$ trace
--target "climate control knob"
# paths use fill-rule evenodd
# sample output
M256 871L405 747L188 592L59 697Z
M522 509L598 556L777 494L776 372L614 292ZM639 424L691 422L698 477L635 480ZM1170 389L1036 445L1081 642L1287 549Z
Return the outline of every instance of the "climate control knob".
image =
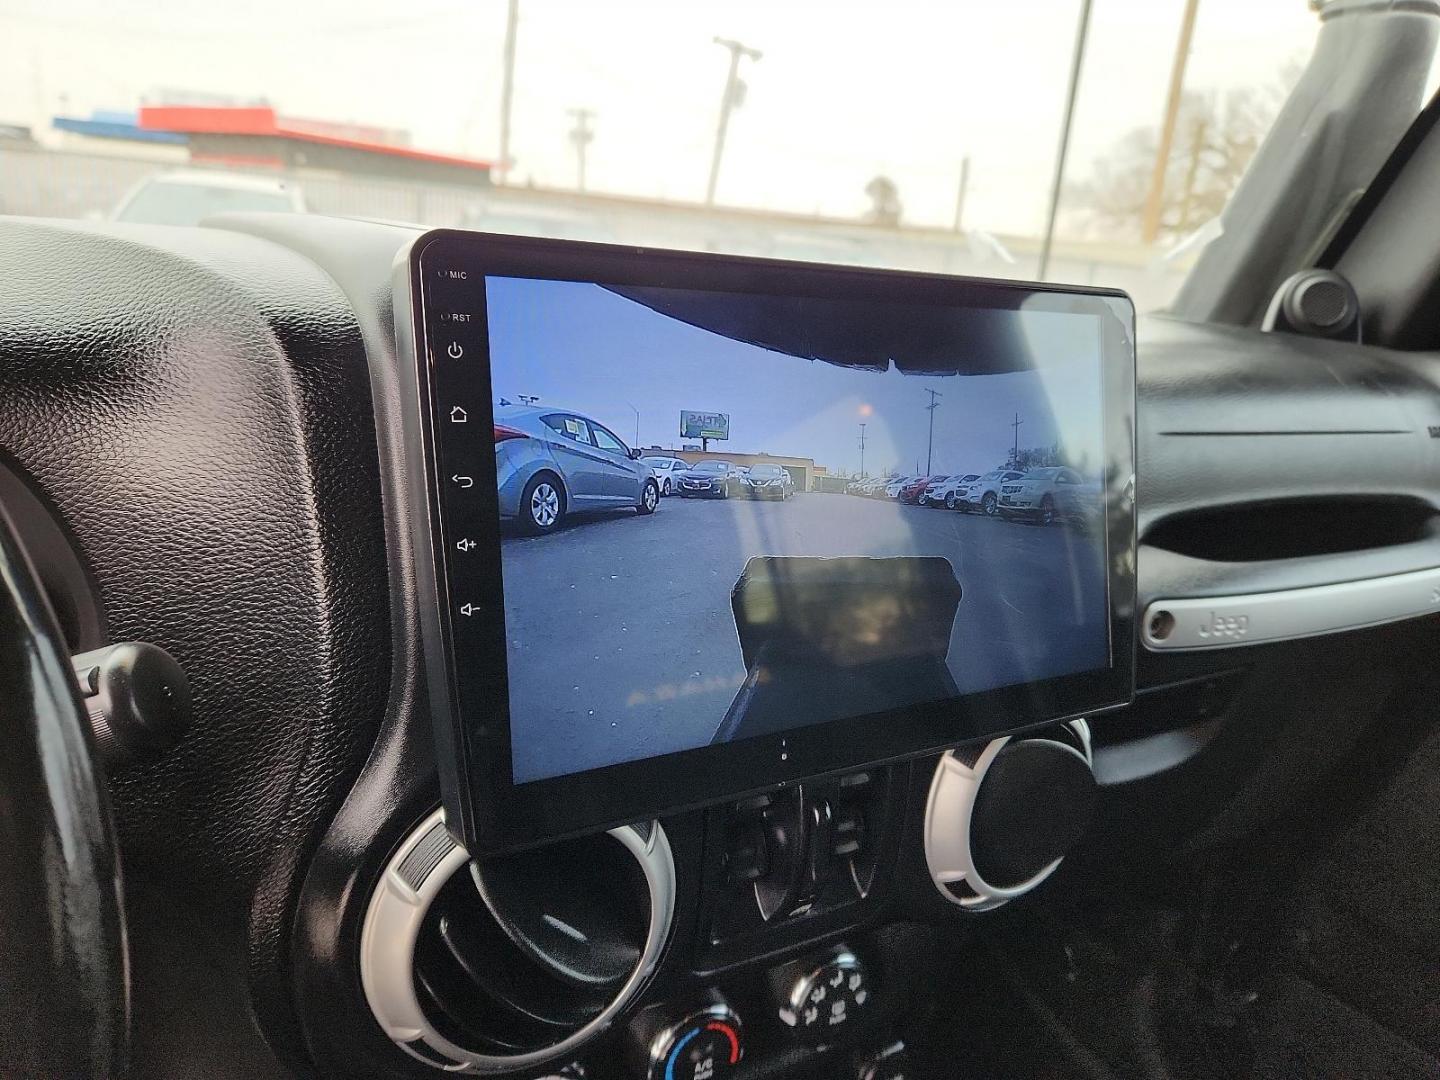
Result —
M802 1042L817 1046L837 1041L865 1010L872 992L867 975L858 959L847 949L841 947L821 958L787 964L771 973L771 984L776 996L778 1017Z
M716 1080L731 1075L742 1056L743 1046L740 1021L736 1014L724 1004L716 1003L657 1031L648 1042L648 1080Z

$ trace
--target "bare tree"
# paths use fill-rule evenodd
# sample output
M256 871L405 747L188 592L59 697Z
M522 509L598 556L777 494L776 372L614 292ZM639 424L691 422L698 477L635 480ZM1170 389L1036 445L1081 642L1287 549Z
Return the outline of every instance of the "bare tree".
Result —
M894 227L900 223L902 207L897 184L890 178L884 175L877 175L866 185L865 194L871 199L872 205L866 214L866 220L874 224Z
M1189 91L1183 96L1178 115L1174 145L1166 169L1160 221L1161 239L1180 239L1220 213L1270 127L1298 70L1284 73L1274 86L1237 88L1224 93ZM1139 238L1159 139L1156 127L1135 128L1117 142L1109 154L1095 162L1090 178L1070 186L1068 193L1075 225L1080 232L1132 239Z

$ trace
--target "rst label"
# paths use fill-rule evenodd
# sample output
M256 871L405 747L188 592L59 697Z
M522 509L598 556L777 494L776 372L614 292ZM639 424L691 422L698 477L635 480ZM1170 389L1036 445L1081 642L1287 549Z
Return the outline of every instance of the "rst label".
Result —
M1220 639L1242 639L1248 633L1249 619L1247 615L1223 615L1212 610L1207 621L1198 628L1198 636L1203 640Z

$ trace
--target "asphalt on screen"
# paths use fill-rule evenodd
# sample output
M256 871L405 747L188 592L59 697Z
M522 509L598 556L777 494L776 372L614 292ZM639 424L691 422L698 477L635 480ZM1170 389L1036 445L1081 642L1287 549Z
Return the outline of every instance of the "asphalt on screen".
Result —
M946 661L963 693L1104 665L1106 620L1100 539L1071 524L1046 527L842 494L802 493L785 502L665 498L656 514L643 518L630 509L570 517L558 532L540 538L507 534L502 544L515 775L520 782L708 745L745 674L731 606L731 589L753 555L855 556L938 555L949 559L963 590Z

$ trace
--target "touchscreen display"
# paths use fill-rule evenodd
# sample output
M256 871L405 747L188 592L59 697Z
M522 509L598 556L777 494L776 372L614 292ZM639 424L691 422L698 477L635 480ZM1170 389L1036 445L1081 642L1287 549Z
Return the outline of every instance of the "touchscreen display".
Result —
M483 282L494 434L513 781L518 784L1110 666L1103 489L1102 346L1099 319L1086 313L909 305L487 275Z
M414 399L406 465L427 512L411 514L429 697L448 823L473 851L496 851L744 796L781 784L907 758L1127 703L1134 683L1134 311L1125 296L1105 291L438 230L419 238L397 271L397 314L413 319Z

